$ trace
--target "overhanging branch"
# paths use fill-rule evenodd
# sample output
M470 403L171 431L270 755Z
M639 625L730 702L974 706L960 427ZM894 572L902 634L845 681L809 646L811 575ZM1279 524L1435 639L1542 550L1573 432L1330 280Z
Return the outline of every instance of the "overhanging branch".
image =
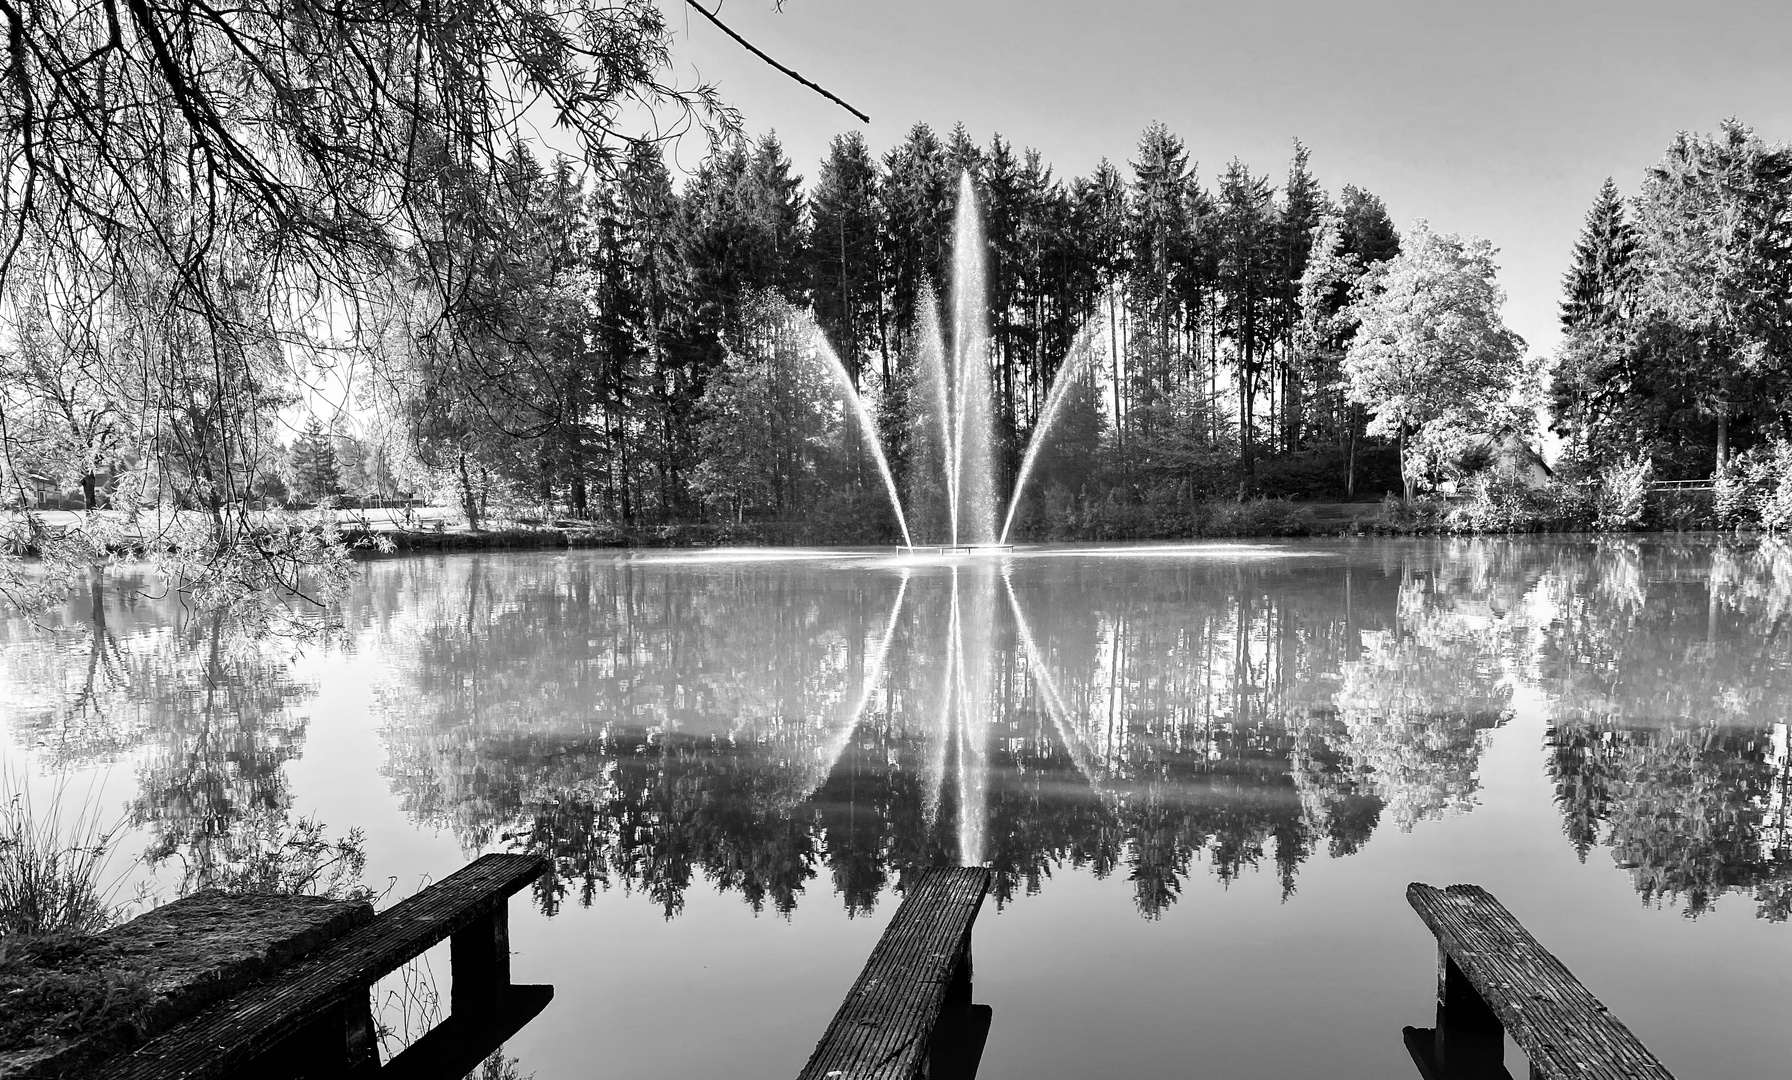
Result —
M755 46L723 22L713 13L696 0L686 0L688 5L699 12L709 21L746 49L772 67L844 108L864 123L870 123L870 117L826 89L779 62Z

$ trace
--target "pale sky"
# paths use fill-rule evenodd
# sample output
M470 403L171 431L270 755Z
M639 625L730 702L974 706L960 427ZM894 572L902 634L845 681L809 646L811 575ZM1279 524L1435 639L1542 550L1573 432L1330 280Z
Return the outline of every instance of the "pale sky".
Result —
M1508 322L1539 353L1555 347L1558 286L1586 208L1608 174L1630 195L1678 129L1709 131L1734 114L1771 141L1792 140L1792 2L1757 0L1670 4L1654 0L1504 0L1498 3L1407 0L1199 0L1192 2L1063 3L1058 0L898 0L875 3L823 0L726 0L720 16L748 40L870 115L866 140L880 156L920 120L944 134L961 119L980 145L996 130L1017 147L1036 146L1061 178L1088 173L1103 155L1124 168L1146 123L1161 119L1187 143L1205 185L1235 156L1280 184L1295 136L1311 147L1313 171L1331 194L1350 182L1381 195L1402 231L1422 217L1440 231L1482 234L1499 246ZM675 58L680 75L716 83L753 133L775 129L805 180L812 179L831 136L859 124L850 114L764 65L676 0L660 0L676 33Z

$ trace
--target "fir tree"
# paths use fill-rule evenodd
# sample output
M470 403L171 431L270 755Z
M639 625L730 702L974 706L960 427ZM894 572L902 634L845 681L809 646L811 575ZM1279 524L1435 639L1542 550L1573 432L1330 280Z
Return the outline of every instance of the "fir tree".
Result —
M1564 296L1559 316L1565 332L1607 326L1629 315L1637 277L1635 228L1627 221L1624 203L1613 181L1607 177L1588 215L1574 250L1573 263L1564 280Z
M1343 223L1344 253L1357 256L1364 266L1391 259L1401 252L1401 241L1383 202L1377 195L1347 184L1341 191L1339 213Z
M342 493L333 438L313 416L291 449L291 467L294 492L302 499L315 501Z
M809 259L809 287L816 319L857 384L867 356L875 349L881 357L883 380L889 381L889 355L881 334L879 281L880 275L878 193L876 166L861 135L855 132L834 138L810 196L811 220Z
M1625 331L1634 304L1638 270L1637 236L1615 184L1607 177L1589 211L1573 254L1574 263L1564 278L1564 297L1559 308L1564 334L1551 382L1556 429L1569 439L1570 449L1591 467L1637 449L1641 427L1649 426L1635 411L1637 392L1631 361L1635 357Z

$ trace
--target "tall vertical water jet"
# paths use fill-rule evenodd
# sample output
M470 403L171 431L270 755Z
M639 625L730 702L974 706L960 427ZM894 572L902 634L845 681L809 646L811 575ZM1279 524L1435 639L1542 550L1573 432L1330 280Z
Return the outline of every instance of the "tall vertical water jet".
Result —
M913 402L918 426L911 434L914 460L911 470L911 491L934 530L943 527L948 538L957 534L957 480L951 386L945 340L940 321L937 297L930 284L923 283L918 295L916 375L917 400ZM929 487L932 483L941 484L940 499Z
M924 282L917 298L913 361L915 376L906 504L897 488L884 449L842 363L831 348L823 349L855 412L878 464L907 543L916 532L928 538L943 534L952 546L1007 543L1019 504L1041 448L1086 363L1093 338L1090 327L1080 332L1049 390L1025 452L1000 530L995 469L986 240L973 181L967 170L960 177L951 266L950 293L944 311L935 292Z
M906 547L912 548L913 544L895 480L869 411L853 385L850 375L838 355L817 327L813 336L816 350L828 363L840 387L845 400L856 416L862 439L871 452L883 481Z
M967 170L961 173L953 254L951 372L955 509L952 543L992 543L995 539L995 483L992 447L989 372L988 294L985 239L972 178Z

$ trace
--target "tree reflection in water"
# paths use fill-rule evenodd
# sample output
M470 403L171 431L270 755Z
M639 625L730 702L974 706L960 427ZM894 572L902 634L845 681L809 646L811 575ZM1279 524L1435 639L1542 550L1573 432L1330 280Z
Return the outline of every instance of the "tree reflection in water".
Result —
M1440 574L1435 552L1410 547L1384 566L1332 559L1032 559L842 565L711 561L664 564L566 559L414 560L380 565L347 622L380 634L398 673L385 695L388 776L408 809L428 824L454 830L469 851L504 843L551 854L557 871L539 895L545 908L613 885L644 892L670 916L697 879L785 912L823 871L852 913L870 910L885 887L924 867L978 860L997 870L997 902L1034 890L1063 864L1129 876L1142 914L1161 914L1202 861L1223 881L1272 862L1287 895L1313 851L1345 856L1364 845L1386 811L1399 827L1469 804L1482 734L1504 719L1512 675L1501 651L1510 619L1490 618L1483 585L1513 588L1498 564Z
M0 652L0 681L16 690L5 718L16 739L39 748L50 768L65 769L124 759L136 764L139 791L129 808L129 820L148 834L147 863L178 862L183 893L240 877L245 863L256 861L273 836L286 836L292 799L283 765L301 754L307 721L297 710L311 695L311 689L293 680L287 670L295 641L249 641L217 615L195 614L175 598L151 593L143 576L95 572L48 626L13 619L4 624L5 649Z
M1559 568L1553 586L1565 602L1539 653L1539 675L1557 702L1548 759L1568 837L1584 860L1595 846L1605 845L1646 903L1672 903L1694 918L1730 891L1753 894L1759 916L1782 922L1792 911L1792 839L1788 833L1788 794L1792 792L1785 704L1792 689L1792 654L1785 628L1792 597L1792 547L1771 538L1754 547L1652 548L1623 544Z
M920 869L971 859L996 869L998 904L1034 891L1065 865L1128 878L1145 917L1162 914L1195 876L1274 872L1289 897L1308 858L1351 856L1384 827L1402 828L1474 805L1481 750L1521 690L1549 712L1548 761L1568 841L1586 858L1605 847L1645 900L1700 914L1727 892L1752 894L1762 917L1785 919L1792 902L1786 701L1792 688L1792 555L1786 545L1606 540L1396 543L1153 556L927 560L688 561L544 555L402 559L373 564L345 607L340 647L382 657L383 774L416 821L450 830L469 853L502 846L548 853L556 868L536 896L547 911L612 887L644 893L670 917L696 882L739 893L755 908L789 912L811 888L828 887L859 914ZM128 758L142 781L133 815L151 832L152 856L179 857L193 885L214 879L292 803L283 765L303 751L307 687L291 679L284 645L242 642L119 579L72 600L59 633L7 622L0 663L6 726L56 768Z

